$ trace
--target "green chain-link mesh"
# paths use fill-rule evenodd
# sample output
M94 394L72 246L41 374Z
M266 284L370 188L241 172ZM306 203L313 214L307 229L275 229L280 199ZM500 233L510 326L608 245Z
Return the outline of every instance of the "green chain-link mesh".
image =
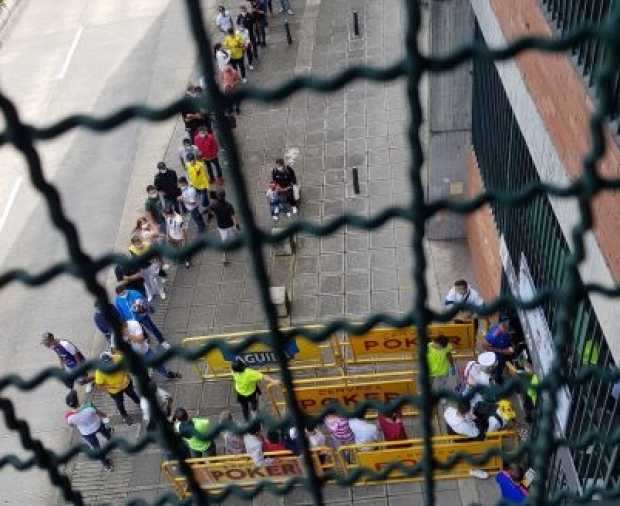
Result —
M420 28L420 7L416 1L407 1L408 29L406 37L407 53L403 60L388 68L351 67L331 79L299 76L272 90L244 87L229 97L222 95L215 84L210 39L202 23L203 15L199 0L186 0L188 20L207 82L207 97L200 99L182 98L161 109L138 106L128 107L103 118L75 115L41 129L23 123L14 104L0 93L0 107L6 119L6 131L0 134L0 144L12 143L26 159L32 184L44 197L55 227L62 233L71 259L36 274L16 269L0 275L0 288L16 280L32 287L42 284L65 272L82 280L93 297L107 303L107 292L95 277L100 270L115 263L133 267L158 254L181 261L206 248L231 250L248 247L271 334L251 336L235 347L217 340L192 351L174 347L146 364L122 340L118 343L126 358L127 366L151 404L159 431L149 433L134 445L115 437L98 452L82 446L57 455L32 437L28 424L16 417L11 401L0 397L0 405L8 427L18 433L24 446L33 456L24 461L13 455L0 457L0 470L8 464L22 471L37 466L45 470L66 501L82 506L84 500L59 467L81 452L95 459L118 447L129 453L139 452L150 443L158 443L179 458L182 442L167 422L148 384L147 366L162 363L177 355L192 362L211 349L238 352L258 340L271 345L277 356L289 414L280 421L263 414L253 422L276 428L291 420L298 429L306 477L295 477L282 486L263 481L251 490L229 485L220 494L208 494L199 487L188 465L180 459L180 468L194 497L180 501L173 493L163 494L155 504L173 503L206 505L232 494L248 499L265 490L281 495L302 483L312 495L315 505L323 504L321 483L330 478L347 487L362 477L385 478L393 470L424 477L427 504L434 504L433 468L450 468L462 460L476 465L500 452L492 450L479 459L460 452L442 464L432 458L432 409L440 397L458 399L450 391L431 392L426 356L426 326L432 321L449 321L460 309L476 309L464 303L445 313L435 313L427 306L426 261L423 246L426 221L441 210L467 214L489 202L514 207L539 194L579 199L580 222L572 231L574 249L566 265L567 280L561 290L542 289L532 301L522 301L505 295L477 312L488 315L507 305L530 309L551 298L559 308L559 332L554 337L557 352L551 368L538 388L542 414L536 439L521 445L517 451L502 455L507 462L529 455L538 477L531 490L530 501L534 504L556 504L575 495L565 489L546 498L545 487L549 472L548 463L558 446L583 449L596 442L617 445L620 441L620 428L610 437L602 436L593 428L579 442L555 438L553 429L556 404L554 393L568 381L562 371L570 332L571 310L589 291L617 297L620 290L581 283L577 267L584 258L583 236L592 226L591 200L599 191L620 187L620 180L601 179L596 167L605 150L604 121L615 111L612 96L620 55L620 2L613 2L609 17L600 25L579 27L557 39L523 38L502 49L491 50L481 44L464 47L445 57L429 57L420 53L416 39ZM445 72L470 59L505 60L531 48L551 52L564 51L592 38L606 46L606 60L595 77L599 103L590 120L592 147L584 160L582 175L567 187L556 187L540 183L528 185L517 194L489 190L468 201L437 200L425 203L422 178L423 155L419 132L423 120L418 90L424 72ZM113 254L94 259L83 252L78 231L65 214L58 191L45 177L34 141L53 138L77 126L103 132L136 118L159 122L189 108L205 107L210 103L222 135L222 144L230 155L230 172L244 226L241 238L224 246L203 237L180 251L160 244L139 260ZM224 115L225 106L232 98L251 99L266 103L284 99L301 89L330 93L357 79L385 81L406 77L412 121L408 132L414 161L410 167L411 201L408 207L389 207L374 217L366 218L346 213L323 226L298 221L276 235L260 230L252 213L235 141ZM346 225L365 230L376 229L395 217L410 221L416 229L412 243L416 292L414 309L401 318L376 313L358 325L336 319L319 332L279 330L277 314L269 295L269 285L262 245L287 239L300 231L317 237L326 236ZM297 403L284 351L286 342L297 334L320 343L340 329L359 334L381 323L399 327L417 325L418 338L418 395L402 398L386 404L366 400L351 411L332 405L316 417L304 416ZM379 472L358 468L346 476L328 474L319 479L312 465L303 427L308 418L320 419L329 411L357 417L370 408L385 412L406 404L414 406L421 412L425 458L415 467L395 462ZM0 378L0 392L11 385L27 392L50 378L75 379L98 364L89 360L71 373L50 367L28 380L12 374ZM595 377L608 382L618 381L620 374L585 367L571 381L581 383ZM587 500L596 492L607 498L620 496L620 489L587 488L580 497ZM249 426L224 424L214 424L206 438L216 437L223 429L243 433ZM490 389L498 394L512 393L523 387L522 380L512 379L503 386ZM133 500L129 504L148 504L142 500ZM109 321L115 321L111 314L105 314ZM467 395L470 399L478 389Z

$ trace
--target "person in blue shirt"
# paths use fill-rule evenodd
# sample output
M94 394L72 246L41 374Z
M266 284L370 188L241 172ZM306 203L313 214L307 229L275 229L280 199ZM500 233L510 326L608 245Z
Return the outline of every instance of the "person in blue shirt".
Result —
M509 332L510 328L510 324L508 319L504 318L497 324L490 327L482 342L482 346L485 351L495 352L497 364L493 372L493 378L498 385L503 383L503 373L505 364L514 353L514 349L512 345L512 339Z
M170 344L165 339L161 332L149 315L149 304L142 294L134 290L129 290L123 285L116 286L116 293L115 306L119 314L123 321L135 320L139 322L146 331L154 336L161 345L166 349L170 348Z
M496 475L495 479L500 488L502 499L512 503L519 504L524 502L528 496L529 493L527 488L521 483L523 479L523 471L518 467L514 466L507 470L503 470Z

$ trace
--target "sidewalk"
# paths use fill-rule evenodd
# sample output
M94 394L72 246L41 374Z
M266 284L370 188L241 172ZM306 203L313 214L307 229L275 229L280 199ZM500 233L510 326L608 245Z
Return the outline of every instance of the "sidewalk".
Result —
M302 188L301 218L315 222L326 222L346 210L370 217L388 205L407 205L410 198L408 173L410 157L406 135L408 107L404 82L373 84L359 81L329 96L300 91L288 100L268 106L244 103L236 132L248 188L255 189L251 200L259 223L269 229L272 225L264 195L274 158L297 155L293 164ZM272 285L288 285L292 300L291 323L295 325L329 320L339 315L359 320L378 310L398 314L410 309L414 293L412 282L411 225L393 221L370 233L348 227L321 239L299 235L294 257L273 257L266 248ZM270 87L306 69L324 76L356 63L388 64L401 56L405 18L402 0L293 0L296 16L289 19L295 44L287 46L281 16L270 17L268 48L260 52L260 64L248 75L250 84ZM222 266L220 253L209 251L197 255L190 270L179 267L168 281L169 298L156 309L155 320L164 327L166 337L177 346L184 337L266 328L247 251L233 253L230 266ZM139 497L152 502L159 494L171 491L160 472L161 450L152 447L134 456L114 451L115 472L103 475L100 464L78 457L72 474L75 485L83 491L87 504L120 504ZM183 374L183 380L162 384L172 395L176 404L191 412L215 418L225 407L240 415L228 381L202 384L189 364L175 359L170 366ZM434 309L440 307L443 294L459 276L472 279L467 248L464 242L433 242L427 244L429 303ZM329 485L323 491L328 504L415 506L424 502L420 483L345 488ZM494 480L437 481L437 505L493 504L498 498ZM257 504L310 505L310 495L300 488L281 499L263 494L253 501ZM133 441L138 438L138 424L126 427L114 416L115 432ZM178 127L165 162L179 171L175 148L180 143L182 128ZM362 36L355 38L351 26L351 10L359 11ZM353 194L351 167L359 169L361 194ZM101 408L115 414L110 398L101 397ZM139 418L138 410L129 403L130 413ZM242 503L238 498L230 498L225 504Z

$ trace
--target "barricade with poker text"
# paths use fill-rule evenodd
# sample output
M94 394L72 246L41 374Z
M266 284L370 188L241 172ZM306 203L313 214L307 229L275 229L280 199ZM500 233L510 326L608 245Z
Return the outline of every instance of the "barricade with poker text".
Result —
M315 378L295 379L294 384L294 390L300 407L305 413L315 415L319 413L331 404L337 404L348 409L354 409L359 402L370 400L386 403L405 395L414 395L416 391L415 374L411 371L391 372ZM286 410L286 403L281 385L269 385L267 391L275 412L282 417ZM402 413L406 415L414 414L410 406L406 406ZM370 417L377 415L373 410L366 415Z
M388 363L405 361L410 362L417 358L417 331L415 327L394 328L390 327L379 327L360 335L349 334L344 341L342 354L345 365L362 365ZM449 323L444 324L434 323L427 327L428 338L432 338L442 335L449 339L453 349L452 355L456 358L469 358L474 356L475 350L476 335L473 322Z
M293 478L305 476L301 458L288 451L264 452L266 462L264 466L256 466L248 454L218 456L202 458L187 459L186 462L190 467L197 482L202 489L216 491L230 484L251 488L261 481L270 481L274 483L283 483ZM167 461L162 463L162 470L167 479L179 497L186 497L190 495L186 478L180 473L177 461ZM314 467L318 475L322 476L325 472L336 469L336 460L334 450L328 447L319 447L311 450Z
M251 345L246 349L236 355L230 355L218 349L211 350L197 361L193 362L193 366L198 375L205 380L211 380L221 378L227 378L231 376L230 364L237 356L243 359L249 367L266 372L274 372L279 370L276 355L270 346L262 342L258 342ZM291 340L284 351L288 359L288 368L294 371L336 367L341 366L340 348L335 338L331 338L321 344L316 344L305 338L298 336ZM268 335L270 331L253 331L184 338L181 345L188 348L194 348L202 346L216 339L225 339L230 346L238 344L250 336L263 336ZM309 330L317 331L324 327L320 325L303 327Z
M422 462L424 451L424 442L422 438L393 442L386 441L373 443L346 445L340 446L336 451L339 468L348 473L358 468L365 468L378 473L390 464L399 463L410 468ZM493 449L506 451L514 450L517 440L515 432L511 431L487 433L485 439L478 441L472 441L460 436L436 436L432 438L433 457L439 464L446 463L449 458L458 452L466 452L470 457L480 458L486 452ZM502 470L503 462L501 455L493 455L479 465L471 465L463 459L448 469L434 468L434 479L455 479L469 477L471 469L476 468L494 474ZM423 481L423 476L421 472L412 477L404 475L400 470L395 469L388 474L384 480L374 480L368 476L355 484L373 484Z

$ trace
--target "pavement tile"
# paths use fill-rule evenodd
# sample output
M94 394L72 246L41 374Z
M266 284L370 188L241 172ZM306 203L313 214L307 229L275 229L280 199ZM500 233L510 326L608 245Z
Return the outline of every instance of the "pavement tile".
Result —
M387 485L387 493L389 497L403 495L421 494L423 490L422 484L418 482L413 482L411 483L396 483Z
M353 494L352 498L354 503L357 504L360 500L378 498L384 498L386 495L386 489L385 485L369 485L367 486L358 486L352 487Z
M161 463L162 456L160 452L154 453L148 453L142 452L134 457L132 464L131 484L135 486L157 485L160 481Z

